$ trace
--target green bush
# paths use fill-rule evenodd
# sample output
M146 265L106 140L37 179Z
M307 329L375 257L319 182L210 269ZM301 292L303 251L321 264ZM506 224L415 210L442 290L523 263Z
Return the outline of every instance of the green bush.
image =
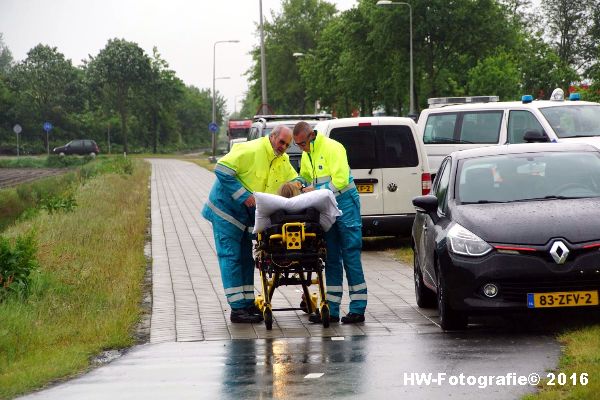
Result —
M37 180L33 182L18 185L17 187L0 190L0 231L1 231L18 219L24 220L37 214L39 210L39 206L43 199L59 198L64 200L72 191L74 186L77 182L78 177L73 171L59 176L53 176Z
M37 247L34 239L34 235L32 233L22 236L17 236L12 245L10 240L0 235L0 302L9 296L14 295L21 297L25 297L29 292L32 276L32 272L38 268L38 264L35 255L37 251Z
M67 193L62 196L54 196L43 198L41 200L39 206L41 209L45 210L50 214L60 211L64 211L69 212L73 211L77 204L75 199L73 193Z

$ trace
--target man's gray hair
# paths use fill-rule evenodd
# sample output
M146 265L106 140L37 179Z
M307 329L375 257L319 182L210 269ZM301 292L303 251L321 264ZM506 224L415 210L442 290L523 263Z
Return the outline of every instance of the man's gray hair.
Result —
M286 126L286 125L281 124L279 125L278 125L271 131L270 136L276 138L279 136L280 132L284 129L291 129Z

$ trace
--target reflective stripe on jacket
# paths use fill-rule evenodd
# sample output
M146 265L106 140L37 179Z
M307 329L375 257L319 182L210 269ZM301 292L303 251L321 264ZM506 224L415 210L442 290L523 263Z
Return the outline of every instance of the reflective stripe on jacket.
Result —
M280 185L297 177L297 173L291 165L287 154L276 157L268 137L265 137L248 142L236 144L229 153L219 160L215 168L216 181L202 210L202 215L208 220L214 223L214 217L224 220L243 231L254 224L254 208L248 208L243 203L253 192L258 191L275 194Z

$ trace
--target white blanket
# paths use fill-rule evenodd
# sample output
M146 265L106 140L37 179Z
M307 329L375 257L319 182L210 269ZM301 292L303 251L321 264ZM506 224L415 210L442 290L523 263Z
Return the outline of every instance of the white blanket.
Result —
M342 213L338 208L336 199L332 192L328 190L315 190L290 198L265 193L255 192L256 206L254 233L261 232L271 226L270 217L273 213L281 209L289 213L298 213L308 208L313 207L320 213L320 224L325 232L329 230L335 221Z

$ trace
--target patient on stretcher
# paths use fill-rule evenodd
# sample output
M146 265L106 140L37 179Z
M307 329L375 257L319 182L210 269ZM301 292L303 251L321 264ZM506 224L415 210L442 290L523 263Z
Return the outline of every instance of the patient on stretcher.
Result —
M256 204L255 223L253 233L258 233L263 231L272 225L271 219L271 215L279 210L283 210L287 214L303 214L307 209L312 208L316 210L319 214L319 222L324 232L328 231L341 213L337 206L337 202L332 192L328 190L316 190L310 192L298 194L290 198L259 192L254 193ZM285 184L286 189L281 188L280 191L290 195L296 191L291 187L294 183Z
M296 182L288 182L286 183L285 183L278 189L277 194L280 196L287 198L291 198L301 194L301 192L300 188Z

